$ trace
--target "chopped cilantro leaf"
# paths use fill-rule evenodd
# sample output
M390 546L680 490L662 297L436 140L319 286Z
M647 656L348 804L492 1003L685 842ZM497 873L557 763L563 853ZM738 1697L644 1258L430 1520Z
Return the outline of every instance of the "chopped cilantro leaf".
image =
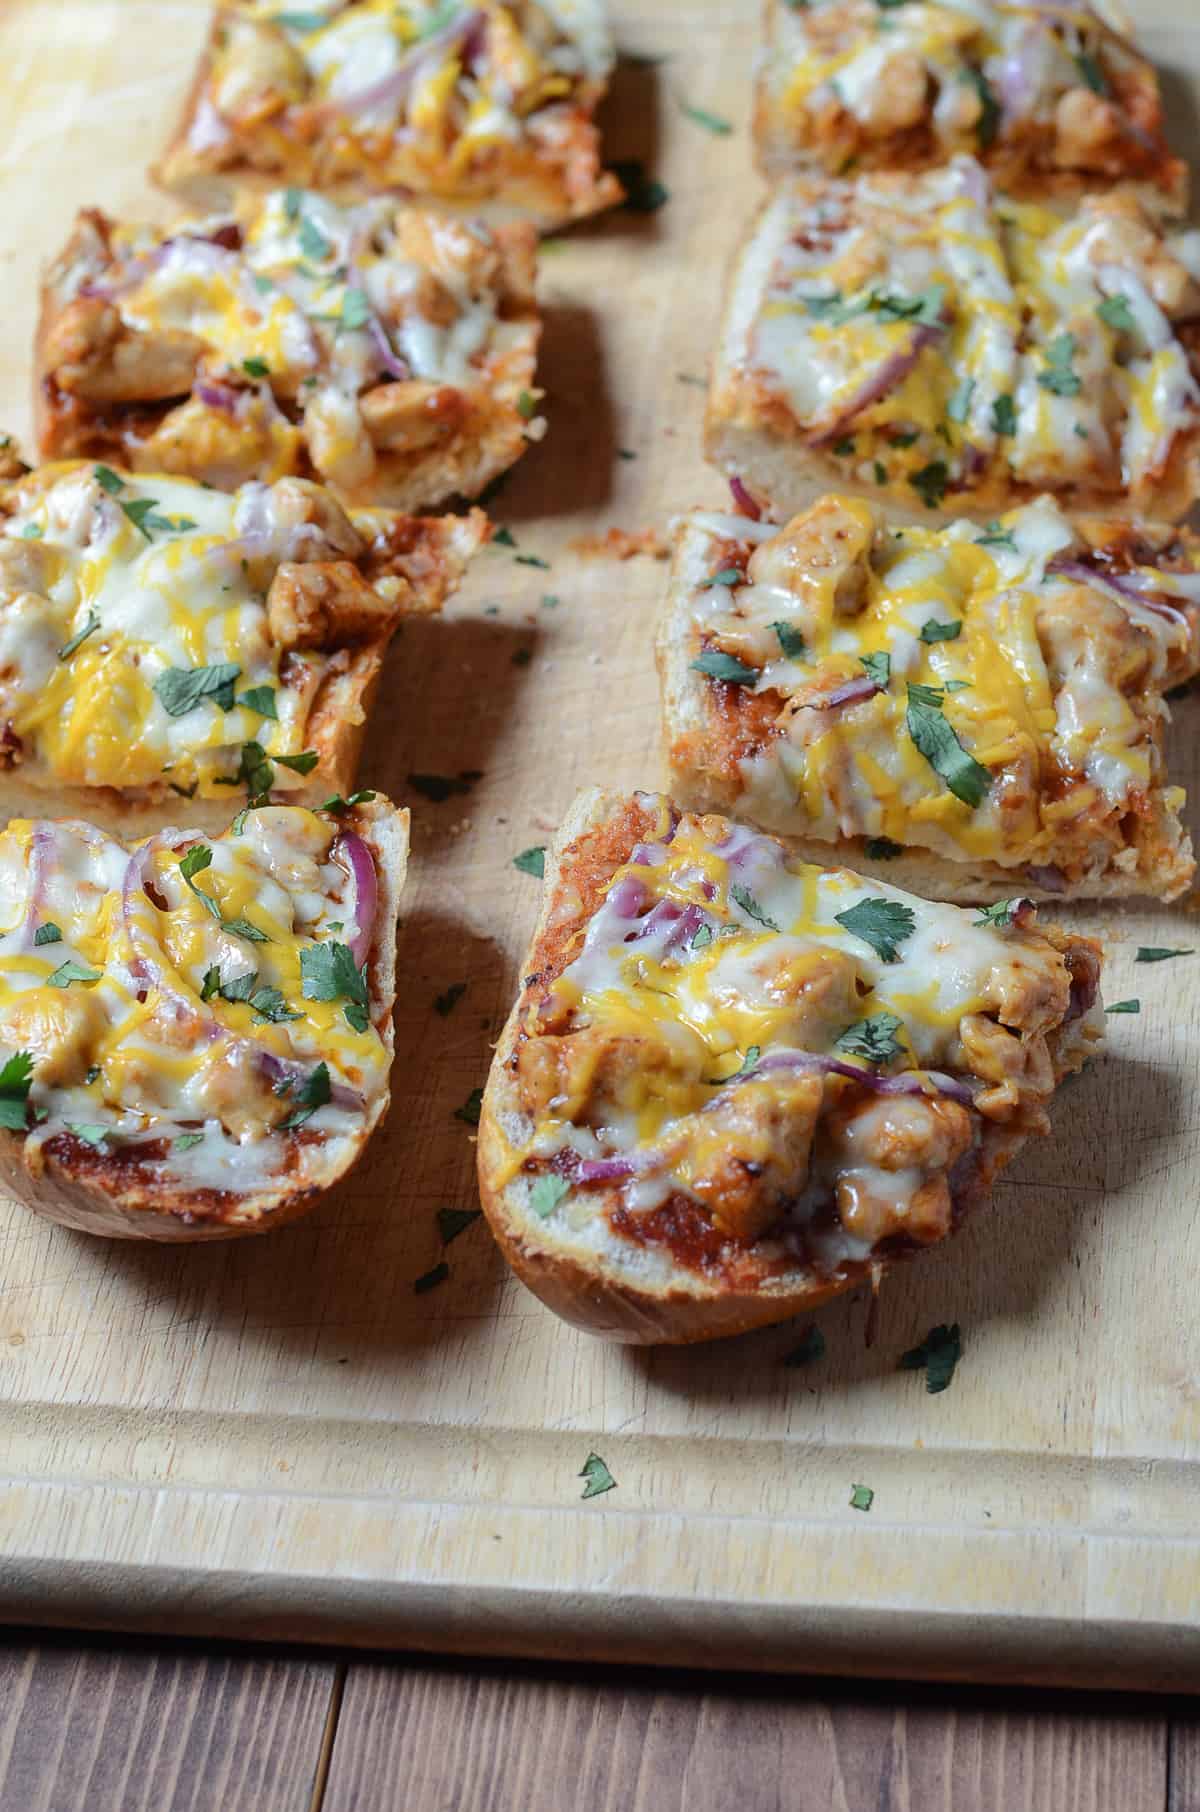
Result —
M1046 366L1037 376L1039 386L1055 394L1067 397L1078 395L1082 387L1082 381L1074 370L1072 363L1076 348L1075 336L1065 331L1049 341L1045 350Z
M649 177L641 160L626 160L614 162L613 170L625 192L624 208L639 213L654 213L665 204L669 197L666 187L656 179Z
M1097 305L1096 312L1100 319L1113 329L1120 332L1133 332L1137 326L1128 298L1123 293L1106 297Z
M991 419L994 432L1001 437L1011 437L1015 435L1017 426L1015 405L1013 397L1010 393L1002 393L993 400L991 411Z
M900 1368L908 1370L924 1370L926 1374L926 1389L931 1394L937 1394L945 1390L951 1382L962 1351L962 1344L959 1324L950 1325L940 1324L932 1328L922 1343L904 1353L900 1361Z
M782 1359L782 1364L786 1367L794 1369L805 1367L824 1358L826 1350L826 1342L822 1331L815 1325L808 1329L798 1345L789 1351Z
M1002 109L988 80L981 69L968 63L962 73L962 79L975 88L980 104L980 111L976 126L976 134L979 146L985 150L991 147L995 140L1002 115Z
M222 920L225 929L229 932L251 942L267 942L271 941L267 934L244 917L237 917Z
M219 968L215 965L211 965L207 969L203 978L200 994L200 999L204 1002L208 1001L221 991L221 981Z
M415 1294L424 1294L438 1286L449 1278L450 1272L448 1264L444 1261L440 1262L415 1280L413 1284L413 1290Z
M578 1476L586 1481L585 1488L582 1494L582 1501L605 1493L615 1488L617 1482L601 1457L592 1451L588 1456Z
M306 215L299 220L298 239L303 258L319 262L329 258L333 252L333 247L315 224Z
M949 420L962 425L968 418L972 399L976 386L975 378L968 377L963 379L947 401L946 412Z
M448 1017L458 1003L466 993L468 985L464 980L452 984L436 996L433 1003L436 1012L442 1017Z
M681 100L680 108L685 117L702 126L715 135L724 136L730 135L733 129L731 123L724 118L703 108Z
M835 1048L860 1057L872 1065L882 1065L891 1061L900 1054L902 1048L895 1036L903 1024L899 1017L889 1012L882 1011L846 1028L835 1041Z
M64 989L75 983L87 986L95 985L102 977L103 973L102 969L94 969L73 959L67 959L51 974L46 978L47 985Z
M748 917L768 930L779 931L779 925L765 913L753 893L743 885L736 883L731 886L731 895L734 901Z
M1141 1007L1140 998L1131 998L1108 1005L1104 1010L1109 1014L1139 1014Z
M236 703L272 721L278 721L275 689L267 684L251 688L237 697Z
M103 489L110 495L117 496L125 487L125 481L114 471L106 465L98 465L93 468L93 476Z
M837 457L851 457L855 451L855 442L853 438L846 436L834 441L830 450Z
M518 553L515 557L515 563L521 564L541 570L551 570L550 562L538 556Z
M270 374L270 368L266 361L259 357L251 357L243 360L242 367L246 374L255 379L266 379Z
M37 927L34 937L35 948L62 941L62 933L60 927L52 921L46 921Z
M19 1051L5 1061L0 1070L0 1127L13 1131L26 1130L27 1102L34 1066L33 1055L27 1051Z
M302 1125L321 1107L327 1104L331 1098L331 1086L328 1066L323 1061L318 1063L302 1085L295 1098L296 1104L292 1112L280 1125L279 1130L292 1130Z
M432 802L440 803L453 796L468 793L473 781L466 773L457 776L411 773L407 777L407 785Z
M998 547L1017 553L1018 549L1013 530L1002 528L999 522L993 522L987 526L984 534L975 538L975 546Z
M345 330L352 331L364 328L370 322L372 312L367 296L363 290L356 288L348 288L344 294L339 325Z
M785 621L774 621L768 626L774 631L782 652L786 659L795 660L802 658L805 652L805 642L802 633Z
M1168 947L1138 947L1134 962L1141 963L1155 963L1189 955L1195 953L1193 949L1189 947L1172 948Z
M453 1117L471 1126L478 1126L480 1117L482 1101L482 1089L477 1087L471 1091L464 1103L454 1111Z
M867 858L873 860L893 860L904 853L904 846L886 837L869 837L864 844L864 853Z
M101 627L101 620L94 611L90 611L86 624L58 650L58 660L64 661L70 658L88 637Z
M713 938L713 930L709 924L705 923L700 925L691 939L689 947L694 950L704 948L712 944Z
M344 1009L347 1021L355 1031L364 1032L369 1022L369 1002L364 972L359 969L348 946L338 942L322 942L301 950L300 964L304 999L321 1001L342 1000L351 1003Z
M881 690L886 688L890 681L890 654L885 651L875 651L859 657L861 663L866 673Z
M309 750L292 755L277 754L273 758L276 763L303 776L311 772L318 764L321 756L315 751Z
M516 547L517 543L511 531L506 527L501 527L495 531L492 540L495 546Z
M873 1488L857 1483L852 1485L852 1490L849 1502L850 1507L860 1511L869 1512L873 1503L874 1493Z
M536 400L530 391L524 389L519 393L516 404L517 413L525 420L530 420L535 415L537 407Z
M540 878L544 877L545 867L545 846L531 846L513 858L513 866L521 872Z
M191 1132L177 1136L172 1142L172 1149L176 1151L181 1152L191 1149L203 1142L204 1137L202 1133Z
M482 1217L479 1209L464 1209L449 1207L442 1207L437 1210L437 1222L442 1245L447 1246L469 1226Z
M1107 97L1110 92L1108 81L1096 57L1085 51L1080 51L1074 58L1078 72L1089 89L1100 96Z
M967 753L943 712L940 696L934 688L919 686L909 682L907 698L906 726L913 743L954 795L971 808L978 806L991 785L990 771Z
M709 648L702 651L690 665L690 669L722 683L738 685L754 685L759 677L758 670L735 657L718 649Z
M698 589L704 590L717 586L729 588L740 586L745 580L745 573L737 567L726 567L702 581Z
M935 509L941 504L950 475L948 466L940 459L927 464L910 475L909 481L928 509Z
M876 484L882 486L888 482L888 475L886 467L876 459L873 463L873 473Z
M922 626L919 638L922 643L930 644L957 639L961 633L963 625L961 621L948 622L929 619Z
M883 962L889 964L898 961L898 948L915 930L916 921L913 909L899 902L874 896L867 896L845 911L835 915L835 922L872 947Z
M371 790L353 792L348 798L338 795L332 796L315 809L322 811L339 814L362 803L372 802L378 796Z
M552 1173L544 1173L533 1182L529 1192L529 1208L542 1219L547 1219L569 1192L571 1186L568 1180Z
M169 667L157 676L152 688L169 717L182 717L209 699L222 710L232 710L234 702L234 685L242 670L236 663L220 663L188 669Z
M1018 896L981 907L975 923L981 926L990 926L998 929L1005 928L1012 923L1015 912L1022 902Z

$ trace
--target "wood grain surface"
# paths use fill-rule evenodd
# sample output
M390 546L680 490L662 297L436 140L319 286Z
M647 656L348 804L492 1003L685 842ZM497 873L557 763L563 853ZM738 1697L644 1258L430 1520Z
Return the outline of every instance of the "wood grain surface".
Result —
M1074 914L1108 942L1113 998L1141 994L1142 1014L1113 1020L1112 1055L1063 1095L1057 1139L1030 1151L964 1235L890 1284L870 1349L858 1299L822 1312L827 1357L804 1371L781 1363L804 1329L781 1328L705 1351L628 1353L563 1328L510 1279L479 1222L445 1250L448 1278L422 1294L413 1285L443 1258L436 1211L474 1204L472 1128L457 1112L483 1080L536 910L537 885L511 858L547 836L578 786L654 784L660 775L650 633L664 569L580 554L577 539L610 528L663 530L674 510L722 496L698 454L703 385L726 258L757 195L745 133L757 25L756 0L615 0L622 63L606 117L610 156L643 158L670 193L656 214L615 213L545 250L547 440L529 454L491 507L517 544L490 548L444 621L406 626L387 669L361 775L414 807L414 858L404 910L393 1114L359 1173L309 1219L265 1241L176 1251L99 1243L0 1208L0 1615L20 1619L480 1651L1180 1687L1200 1679L1200 1331L1194 1301L1200 1246L1200 962L1135 969L1135 946L1200 944L1192 908ZM207 23L204 0L7 0L0 21L7 104L0 117L6 331L0 342L0 422L26 432L35 278L82 203L158 212L143 171L167 131ZM1194 144L1200 16L1170 0L1137 0L1149 49L1168 65L1177 143ZM951 1390L933 1397L897 1361L934 1323L960 1321L965 1353ZM1200 699L1176 707L1172 767L1200 799ZM593 1450L610 1466L617 1490L585 1503L578 1474ZM434 804L410 775L483 776ZM731 136L714 135L682 110L684 101L731 120ZM869 1515L849 1507L852 1483L875 1490ZM434 1000L460 981L467 991L445 1018Z
M0 1805L8 1812L217 1812L307 1812L312 1805L336 1666L332 1660L292 1660L155 1650L134 1645L120 1648L0 1643Z

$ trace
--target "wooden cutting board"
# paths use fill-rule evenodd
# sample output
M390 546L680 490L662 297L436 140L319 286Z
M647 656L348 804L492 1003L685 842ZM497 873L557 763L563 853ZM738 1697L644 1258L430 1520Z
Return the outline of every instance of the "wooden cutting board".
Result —
M665 578L660 563L579 555L572 542L608 528L664 530L672 511L723 496L697 453L705 373L727 254L757 193L745 132L757 25L750 0L623 0L615 11L623 60L607 117L610 156L643 159L670 192L658 213L617 213L545 249L543 284L548 432L492 506L518 545L489 549L446 618L404 629L383 686L361 777L414 807L415 848L400 948L398 1047L391 1120L353 1181L308 1220L265 1240L176 1250L93 1241L0 1206L0 1614L11 1619L561 1656L1182 1687L1200 1678L1200 925L1193 907L1070 915L1109 944L1109 999L1141 995L1142 1013L1112 1019L1111 1056L1062 1094L1055 1141L1032 1149L960 1238L889 1281L870 1349L861 1295L821 1313L827 1356L804 1370L783 1365L807 1323L697 1350L636 1352L602 1346L560 1325L509 1277L481 1221L441 1249L437 1210L475 1207L472 1130L455 1112L482 1082L534 918L538 886L511 858L546 838L578 786L654 784L660 779L650 625ZM25 436L37 274L81 204L164 213L142 175L170 125L206 28L206 6L184 0L9 0L0 16L3 334L0 420ZM1171 0L1142 0L1144 38L1167 68L1176 146L1199 144L1200 22ZM897 1361L934 1323L959 1321L965 1352L950 1390L933 1397ZM1200 801L1200 698L1175 706L1172 766ZM433 804L407 778L473 771L470 789ZM1197 946L1196 960L1134 968L1137 944ZM581 1469L597 1452L617 1488L584 1502ZM735 122L723 137L683 113L686 102ZM413 1285L444 1258L450 1276L427 1291ZM434 999L460 981L467 991L444 1017ZM875 1492L869 1513L849 1507L855 1484Z

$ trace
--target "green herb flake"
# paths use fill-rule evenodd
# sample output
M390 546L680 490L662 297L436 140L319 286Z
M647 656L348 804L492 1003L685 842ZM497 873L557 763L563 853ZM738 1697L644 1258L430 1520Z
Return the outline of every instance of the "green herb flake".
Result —
M467 981L459 981L452 984L446 989L435 997L433 1004L438 1015L444 1018L449 1016L467 991L468 985Z
M552 594L543 594L541 598L540 603L542 608L551 609L557 608L561 603L561 599L558 595Z
M278 721L275 689L267 684L251 688L237 697L236 703L271 721Z
M594 1452L590 1452L578 1476L586 1481L582 1497L583 1501L603 1494L616 1488L617 1482L601 1457Z
M315 809L325 812L340 814L360 804L374 801L378 795L372 790L355 791L347 798L340 795L332 796Z
M919 637L920 642L928 645L957 639L961 633L963 625L961 621L948 622L929 619L923 624Z
M745 573L738 567L726 567L703 580L697 589L704 590L719 586L727 588L733 588L739 586L745 582Z
M832 443L831 452L838 457L852 457L855 451L855 440L851 437L842 437Z
M73 959L67 959L46 978L47 985L64 989L75 983L87 986L93 986L102 978L103 970L94 969Z
M872 1488L861 1484L853 1484L849 1503L850 1507L863 1512L870 1512L875 1494Z
M892 860L904 854L904 846L886 837L875 837L867 839L864 845L864 855L871 860Z
M172 1142L172 1150L179 1152L183 1152L203 1143L204 1137L202 1133L191 1132L177 1136Z
M328 1067L325 1062L319 1062L305 1080L295 1098L296 1104L292 1112L280 1125L279 1131L292 1130L302 1125L320 1108L331 1100L331 1085Z
M1110 93L1109 85L1104 73L1096 57L1086 51L1080 51L1073 59L1080 75L1087 87L1093 92L1102 97L1107 97Z
M1072 333L1066 332L1056 336L1048 342L1045 351L1046 366L1037 376L1039 386L1054 394L1069 397L1077 395L1082 387L1082 381L1074 370L1072 363L1076 349L1076 342Z
M986 150L992 146L996 138L1002 116L1002 109L989 82L981 69L969 63L962 72L962 79L975 89L980 103L980 113L976 125L976 135L980 148Z
M242 361L242 369L249 376L255 379L266 379L270 374L270 368L266 361L259 357L251 357Z
M356 1032L364 1033L369 1023L369 1001L364 970L359 969L348 946L339 942L320 942L302 950L300 960L303 998L310 1000L325 1001L341 1000L350 1003L344 1008L346 1020Z
M882 691L890 684L890 654L885 651L874 651L858 658L866 673Z
M974 923L979 926L988 926L1001 930L1011 925L1016 911L1023 902L1019 897L1013 897L981 908L978 916Z
M1016 411L1013 396L1008 393L1002 393L994 399L991 408L991 421L994 432L1001 437L1011 437L1016 434L1017 422Z
M106 465L98 465L93 468L93 477L105 492L113 496L119 495L125 489L125 481L114 471Z
M44 537L44 530L42 526L36 523L31 522L26 524L20 531L22 538L38 540Z
M758 670L722 650L710 648L702 651L690 665L690 669L721 683L743 686L756 684L759 677Z
M1136 328L1136 321L1130 303L1125 295L1119 294L1106 297L1097 305L1096 312L1100 319L1117 332L1133 332Z
M835 1041L835 1048L860 1057L873 1066L882 1066L901 1054L902 1047L895 1035L902 1027L901 1018L889 1012L882 1011L846 1028Z
M987 526L984 534L975 538L975 546L1002 548L1015 554L1019 551L1013 530L1002 528L1000 522L993 522Z
M37 927L34 937L35 948L63 941L60 927L52 921L47 921Z
M478 1126L480 1118L482 1102L482 1089L477 1087L471 1091L464 1103L454 1111L453 1117L471 1126Z
M937 460L927 464L910 475L909 482L921 498L926 508L935 509L941 505L950 476L949 469L944 461Z
M302 216L298 226L298 240L302 255L306 259L322 262L332 256L333 247L315 224L306 216Z
M407 786L434 803L441 803L451 797L468 793L474 780L466 774L453 776L419 773L410 773L407 777Z
M242 670L235 663L220 663L188 669L168 667L153 681L153 689L160 703L169 716L176 718L186 715L208 700L226 712L234 707L234 683Z
M477 1209L465 1209L449 1207L442 1207L437 1210L437 1221L440 1239L443 1247L447 1246L472 1224L481 1218L481 1211Z
M896 901L870 896L860 900L844 912L835 915L835 922L872 947L883 963L892 964L899 960L899 945L912 935L916 925L915 914L911 908Z
M1194 950L1189 947L1138 947L1134 960L1138 963L1156 963L1193 954Z
M715 135L722 136L731 135L733 128L731 122L709 110L681 100L680 109L684 116Z
M689 948L696 950L708 947L713 942L713 931L711 926L706 923L698 927L690 942Z
M545 871L545 846L531 846L521 852L512 859L514 868L522 872L538 878L543 878Z
M980 804L991 785L991 773L967 752L944 714L939 694L932 688L918 686L910 682L907 695L906 726L913 743L953 794L972 809Z
M517 543L511 531L506 527L501 527L495 531L492 537L493 545L511 548L517 547Z
M27 1051L19 1051L5 1061L0 1070L0 1126L6 1130L22 1132L26 1130L27 1103L34 1067L33 1055Z
M78 1123L66 1122L67 1130L82 1141L97 1149L103 1146L113 1129L106 1125L98 1123Z
M543 558L534 555L518 553L515 557L515 563L546 571L551 570L551 563Z
M348 288L343 298L340 320L340 327L347 331L354 331L366 328L372 317L372 310L368 299L364 291L358 288Z
M567 1179L551 1173L545 1173L536 1178L529 1191L529 1208L541 1219L547 1219L570 1191L571 1185Z
M95 612L91 611L84 626L59 649L57 658L61 661L67 660L75 653L85 640L101 627L101 620Z
M791 1349L782 1359L782 1363L786 1368L795 1369L804 1368L822 1359L826 1352L826 1341L822 1332L817 1326L811 1326L806 1332L798 1345Z
M779 932L780 926L765 913L753 893L743 885L736 883L731 886L731 895L734 901L749 918L769 930Z
M1141 1008L1140 999L1135 997L1110 1004L1105 1009L1106 1014L1140 1014Z
M873 463L873 473L876 484L882 486L888 482L888 473L886 468L880 461L876 460Z
M938 1394L948 1388L962 1353L961 1333L959 1323L950 1326L940 1324L932 1328L920 1345L904 1353L900 1360L900 1370L924 1370L926 1375L926 1388L929 1394Z
M428 1292L447 1280L450 1275L449 1265L444 1261L440 1262L415 1280L413 1284L413 1290L414 1294L420 1295Z
M519 392L516 402L516 410L521 418L528 421L536 414L537 404L536 400L530 391L524 389Z
M805 642L802 633L785 621L778 620L772 622L769 626L775 634L784 657L790 660L800 660L805 654Z
M304 776L312 772L319 763L320 757L317 751L308 750L292 755L277 754L272 758L277 764Z
M330 15L314 12L291 11L283 11L271 15L270 22L301 34L309 34L322 30L331 23Z
M641 160L625 160L614 163L613 170L625 193L624 207L632 212L650 214L659 210L669 199L668 191L662 183L648 175Z

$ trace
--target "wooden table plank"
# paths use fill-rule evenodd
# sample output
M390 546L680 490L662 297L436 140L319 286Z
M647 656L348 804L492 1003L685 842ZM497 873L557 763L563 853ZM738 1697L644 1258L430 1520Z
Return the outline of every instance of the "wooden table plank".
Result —
M270 1658L133 1644L79 1646L9 1637L0 1642L0 1806L22 1812L228 1812L308 1812L321 1756L327 1715L338 1667L334 1660Z
M1164 1812L1167 1799L1167 1718L1152 1705L1127 1711L1119 1700L1084 1700L883 1687L591 1671L570 1681L541 1668L380 1663L351 1663L321 1812L392 1812L401 1786L406 1812L557 1812L569 1804L595 1812L845 1812L1148 1812ZM1190 1812L1200 1801L1183 1798L1171 1812Z
M1169 1734L1169 1747L1167 1812L1197 1812L1200 1807L1200 1713L1196 1717L1182 1716L1172 1721Z

